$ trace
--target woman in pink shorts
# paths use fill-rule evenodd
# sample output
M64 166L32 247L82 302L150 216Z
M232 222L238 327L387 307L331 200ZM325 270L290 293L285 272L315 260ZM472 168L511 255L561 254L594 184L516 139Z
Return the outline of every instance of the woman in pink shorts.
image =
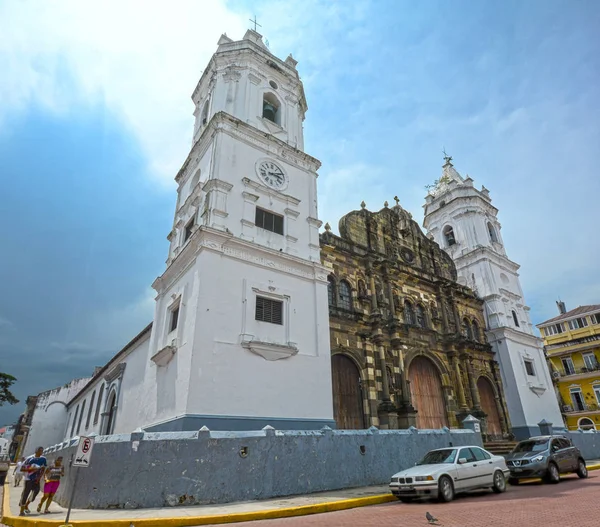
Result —
M43 497L37 509L38 513L42 513L42 507L45 501L46 503L44 513L49 514L49 507L60 485L60 480L64 475L64 466L62 465L63 457L58 457L53 464L47 468L45 474L46 480L43 491Z

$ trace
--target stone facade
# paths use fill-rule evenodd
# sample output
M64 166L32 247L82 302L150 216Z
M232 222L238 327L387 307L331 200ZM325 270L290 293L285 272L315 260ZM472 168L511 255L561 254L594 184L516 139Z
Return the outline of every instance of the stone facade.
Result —
M322 261L329 274L330 331L333 360L334 414L339 428L354 428L376 426L383 428L405 428L415 425L422 428L458 427L464 417L470 413L482 419L484 434L490 427L489 436L505 436L509 426L498 364L482 330L485 326L482 301L468 288L457 283L457 273L451 258L434 242L424 236L419 226L399 204L391 208L386 205L380 212L370 212L365 206L344 216L339 223L340 236L333 234L329 225L321 236ZM352 393L352 367L344 366L350 373L350 381L336 381L336 376L346 375L335 363L338 355L350 360L357 370L357 391ZM352 397L357 394L363 406L358 409L350 407Z

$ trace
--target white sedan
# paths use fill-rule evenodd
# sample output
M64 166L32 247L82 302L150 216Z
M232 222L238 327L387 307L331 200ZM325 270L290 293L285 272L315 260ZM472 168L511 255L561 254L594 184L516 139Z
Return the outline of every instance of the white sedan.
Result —
M465 446L463 447L438 449L428 452L423 459L411 468L394 474L389 485L391 493L403 502L409 502L418 497L424 497L436 498L447 503L452 500L456 493L485 488L490 488L497 493L506 491L506 477L510 474L503 457L494 455L477 446Z

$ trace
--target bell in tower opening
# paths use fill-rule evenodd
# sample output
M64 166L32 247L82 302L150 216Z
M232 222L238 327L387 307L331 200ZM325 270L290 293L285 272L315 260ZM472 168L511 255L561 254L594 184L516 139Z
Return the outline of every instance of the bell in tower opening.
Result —
M280 125L279 118L279 103L276 97L272 93L268 93L264 95L263 102L263 112L262 117L267 119L279 125Z

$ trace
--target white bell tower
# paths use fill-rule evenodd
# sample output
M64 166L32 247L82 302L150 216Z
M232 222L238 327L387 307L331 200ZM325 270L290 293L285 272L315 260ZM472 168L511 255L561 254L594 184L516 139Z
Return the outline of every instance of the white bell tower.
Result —
M501 370L513 433L519 439L540 433L538 423L544 419L558 429L563 429L564 425L543 351L542 341L535 334L530 318L530 309L525 303L518 272L519 266L508 258L501 235L501 226L497 218L498 210L492 205L489 191L484 187L476 189L470 176L463 178L454 168L451 157L446 156L441 177L426 196L424 226L429 234L453 259L456 265L460 283L473 289L485 302L485 311L487 326L486 335L496 354Z
M317 172L321 162L303 152L303 123L307 105L295 61L291 55L284 61L271 54L256 31L248 30L243 39L237 42L223 35L193 94L195 122L191 152L176 177L178 197L173 227L168 237L171 243L165 272L152 284L157 293L154 323L150 345L151 375L155 379L156 393L150 395L149 415L156 415L155 423L146 430L196 430L205 425L212 430L250 430L270 425L278 429L313 429L334 425L333 417L326 273L320 262L319 225L317 209Z

